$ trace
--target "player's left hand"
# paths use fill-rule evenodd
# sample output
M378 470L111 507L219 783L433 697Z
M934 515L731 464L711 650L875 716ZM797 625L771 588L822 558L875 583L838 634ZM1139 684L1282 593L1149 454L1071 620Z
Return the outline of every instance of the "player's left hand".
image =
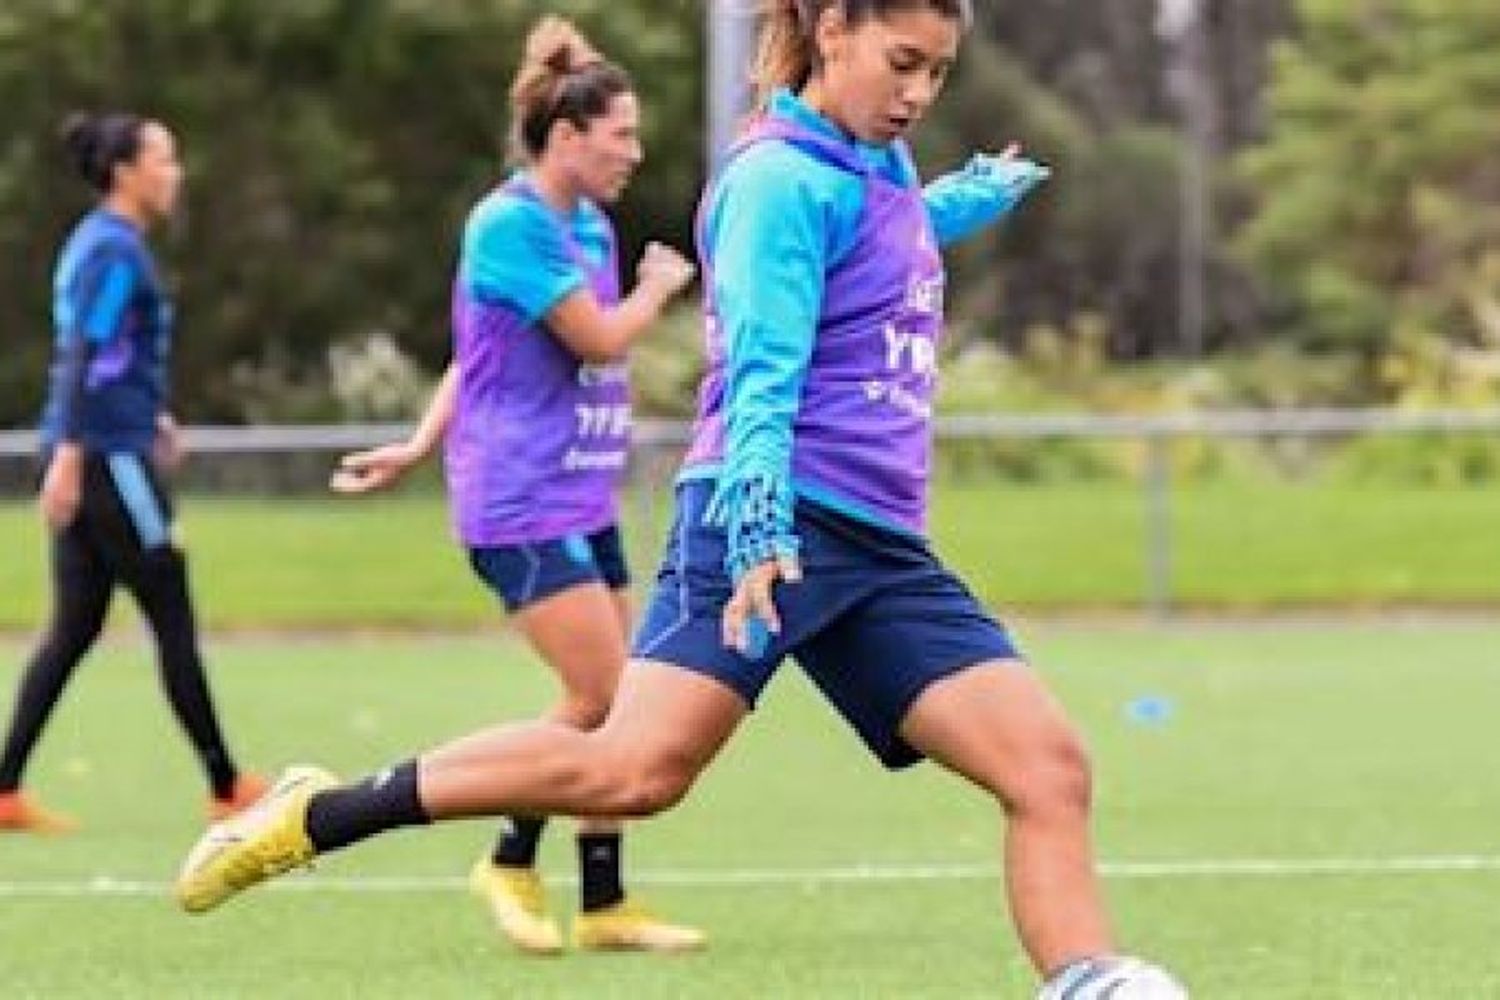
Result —
M330 477L330 489L337 493L351 495L373 492L389 488L405 475L408 470L422 459L423 454L420 448L410 442L400 442L342 456L338 467Z
M180 426L170 413L163 412L158 415L152 453L153 462L160 469L167 472L175 471L182 465L187 453L185 438Z
M794 555L783 555L757 565L742 576L722 614L722 640L725 646L751 658L760 656L767 636L755 634L762 628L771 636L779 635L781 628L781 621L774 602L773 589L777 582L793 584L801 580L800 563Z
M967 171L1003 189L1013 199L1018 201L1033 189L1051 176L1051 169L1045 165L1023 156L1023 147L1018 143L1012 142L997 154L979 154L973 157L967 167Z

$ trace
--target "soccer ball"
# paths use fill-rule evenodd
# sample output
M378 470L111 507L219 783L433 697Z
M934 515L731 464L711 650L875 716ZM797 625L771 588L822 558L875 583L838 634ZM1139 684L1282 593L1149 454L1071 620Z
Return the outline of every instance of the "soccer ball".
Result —
M1188 1000L1189 994L1184 986L1162 969L1136 958L1120 957L1079 962L1070 966L1042 987L1037 1000L1150 1000Z

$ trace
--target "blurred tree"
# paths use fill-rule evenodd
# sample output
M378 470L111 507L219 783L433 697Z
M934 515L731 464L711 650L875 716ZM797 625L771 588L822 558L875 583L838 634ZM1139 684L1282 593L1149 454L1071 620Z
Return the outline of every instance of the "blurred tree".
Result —
M54 128L74 108L129 107L162 117L180 132L191 174L187 209L160 244L182 310L176 385L181 408L194 421L275 417L278 385L300 418L337 415L327 367L330 347L387 336L432 371L447 358L447 297L456 237L468 206L501 176L506 90L526 26L545 10L569 14L635 75L645 108L648 163L617 213L629 251L653 235L687 245L702 167L702 0L4 0L0 19L0 349L0 425L29 424L39 402L47 353L50 271L57 244L89 196L64 167ZM1234 254L1213 254L1210 345L1253 344L1269 331L1324 349L1376 351L1400 325L1403 344L1433 334L1487 344L1499 334L1496 241L1500 9L1492 0L1295 0L1227 0L1204 0L1215 153L1228 159L1257 142L1219 193L1217 230L1238 233ZM1017 138L1058 169L1054 180L1013 224L972 242L956 256L954 300L962 334L1019 347L1029 335L1096 341L1111 358L1157 358L1176 344L1181 143L1154 0L1034 0L1027 4L983 4L951 90L920 137L923 166L932 172ZM1271 99L1264 85L1271 39L1283 36ZM1242 260L1260 277L1264 298L1245 282Z
M1241 174L1256 202L1256 213L1240 233L1239 247L1286 309L1288 328L1313 348L1355 350L1373 358L1397 340L1444 338L1468 344L1494 344L1492 306L1499 292L1493 262L1500 240L1500 9L1491 0L1301 0L1302 35L1277 49L1271 98L1275 124L1269 141L1242 157Z
M502 175L506 93L526 27L544 11L572 15L603 49L633 72L645 107L645 141L652 158L621 210L626 243L637 247L648 234L685 243L698 171L700 12L687 0L582 0L547 3L510 0L241 0L8 0L0 13L0 214L0 320L6 360L0 367L0 423L28 423L38 406L47 351L50 271L58 243L90 195L64 167L55 125L74 108L129 108L160 117L179 133L190 174L186 210L160 243L181 308L175 383L180 404L194 420L242 419L237 385L271 377L292 384L323 372L329 345L389 332L431 368L443 363L447 349L446 310L456 236L469 205Z
M979 4L977 37L967 48L951 95L937 115L940 149L994 147L1013 137L1059 169L1055 179L1008 233L964 253L959 271L959 314L992 337L1015 346L1033 326L1066 338L1084 315L1102 320L1110 357L1149 359L1176 350L1183 158L1177 109L1168 90L1168 59L1156 27L1160 0L1036 0L1027 4ZM1264 134L1263 87L1268 41L1291 29L1287 0L1204 0L1203 14L1210 57L1202 83L1210 90L1210 169L1219 172L1224 155ZM1210 344L1252 341L1261 332L1257 300L1232 260L1210 246ZM1216 192L1217 229L1225 230L1240 211L1231 191Z

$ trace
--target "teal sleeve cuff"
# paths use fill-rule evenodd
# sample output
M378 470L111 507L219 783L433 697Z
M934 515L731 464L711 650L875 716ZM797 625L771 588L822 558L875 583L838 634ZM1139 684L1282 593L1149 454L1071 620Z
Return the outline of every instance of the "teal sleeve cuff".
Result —
M980 154L973 157L963 169L936 179L924 189L924 199L940 245L946 246L964 239L989 226L1011 211L1033 190L1051 175L1050 168L1030 160L1012 157Z
M736 585L752 568L783 557L796 557L801 549L793 527L794 507L793 492L787 478L760 473L731 477L726 470L704 515L705 524L726 529L728 542L724 568Z

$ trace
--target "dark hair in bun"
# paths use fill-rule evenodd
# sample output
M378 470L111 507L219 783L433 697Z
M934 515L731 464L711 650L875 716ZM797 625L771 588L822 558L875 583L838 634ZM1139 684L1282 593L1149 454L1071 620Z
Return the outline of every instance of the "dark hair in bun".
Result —
M113 186L113 174L116 164L133 162L140 152L142 127L146 123L141 117L128 113L89 114L80 112L69 115L61 129L62 140L74 167L88 184L101 193L107 194Z

